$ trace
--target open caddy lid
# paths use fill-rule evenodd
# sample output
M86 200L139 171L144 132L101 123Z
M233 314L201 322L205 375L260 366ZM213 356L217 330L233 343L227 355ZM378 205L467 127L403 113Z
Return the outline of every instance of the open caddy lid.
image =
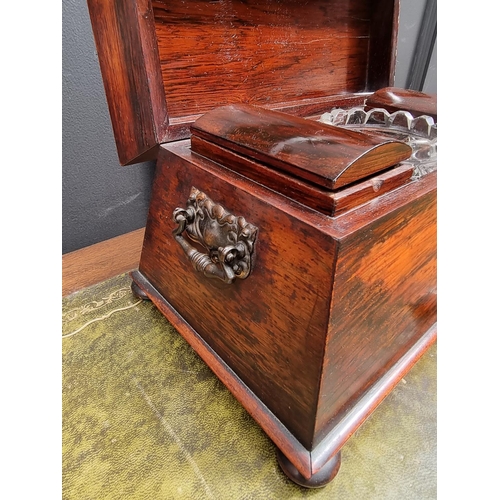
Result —
M121 164L130 164L155 158L160 144L189 137L191 124L204 113L223 105L245 103L283 111L297 116L308 116L326 111L337 105L362 103L368 93L393 84L399 7L399 0L292 0L285 2L281 0L185 0L181 2L142 0L87 0L119 157Z

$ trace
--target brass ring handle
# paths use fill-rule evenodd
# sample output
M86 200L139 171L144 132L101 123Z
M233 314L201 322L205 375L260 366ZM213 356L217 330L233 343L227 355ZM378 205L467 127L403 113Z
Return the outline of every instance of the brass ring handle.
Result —
M178 225L173 232L174 237L181 247L196 271L200 272L208 278L216 278L228 284L232 283L235 278L244 279L250 274L254 257L254 247L258 229L241 217L235 216L228 212L220 205L215 203L205 194L193 186L185 208L176 208L173 212L173 220ZM187 240L188 239L201 245L207 252L201 252ZM182 235L185 231L187 238Z

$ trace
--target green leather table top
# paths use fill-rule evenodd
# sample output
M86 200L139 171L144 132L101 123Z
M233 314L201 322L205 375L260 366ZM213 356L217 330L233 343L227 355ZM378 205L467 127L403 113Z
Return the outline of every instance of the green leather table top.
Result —
M366 499L423 500L436 498L436 345L431 348L342 449L342 464L338 475L328 486L317 490L302 489L286 478L276 461L274 445L206 365L149 301L140 301L131 294L129 275L122 275L63 298L63 499L68 500L151 500L178 499L257 500L314 498L318 499Z

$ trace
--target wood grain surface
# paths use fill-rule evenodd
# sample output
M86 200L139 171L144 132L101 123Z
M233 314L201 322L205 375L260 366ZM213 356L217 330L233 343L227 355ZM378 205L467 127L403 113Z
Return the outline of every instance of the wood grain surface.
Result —
M427 115L432 117L437 121L437 96L434 94L428 94L413 90L403 89L389 87L378 90L366 99L366 108L369 109L380 107L392 112L399 110L405 110L411 112L413 116Z
M326 344L325 362L317 417L315 439L319 442L331 428L377 380L407 352L410 347L436 322L437 308L436 255L437 240L436 227L436 171L387 196L406 198L406 202L384 216L377 218L367 203L359 212L365 212L365 224L341 239L335 275L329 333Z
M311 452L311 464L313 473L321 469L326 462L337 453L355 432L367 419L424 354L437 340L437 324L433 324L403 355L398 361L394 364L379 378L369 388L349 409L335 424L330 431Z
M120 163L123 165L155 158L158 144L162 142L167 132L168 121L166 103L160 71L157 43L155 34L152 8L149 0L87 0L102 75Z
M345 92L357 92L365 90L370 34L371 9L370 2L345 0L314 0L307 3L255 0L240 2L229 0L206 2L202 0L190 0L183 2L154 1L153 5L164 86L171 116L181 116L204 113L215 107L234 102L247 102L261 105L273 102L290 101L329 96Z
M309 477L313 466L310 452L302 445L298 441L283 424L242 381L235 372L186 321L176 310L158 291L140 271L136 270L131 273L131 277L137 285L148 297L208 366L263 429L273 441L294 464L304 476Z
M137 268L139 263L145 229L144 227L126 234L62 255L62 297L66 296L72 293L120 274Z
M184 148L178 144L161 150L151 200L150 212L139 270L159 292L220 356L304 446L311 447L325 335L327 329L332 280L331 270L336 256L336 240L314 225L303 222L275 207L275 203L254 196L255 192L250 186L244 186L245 180L213 167L212 162L190 154L187 142ZM209 279L195 270L171 233L176 227L171 214L177 207L185 207L193 185L235 216L241 216L259 229L255 247L255 264L250 275L229 285L214 279ZM178 151L181 147L182 154L190 157L190 163L168 149ZM284 197L282 203L286 206L288 202Z
M407 144L382 137L378 138L358 131L328 125L315 121L289 115L285 113L244 104L237 104L217 108L208 112L191 126L192 134L265 164L272 168L283 171L308 182L333 190L353 183L395 165L411 156L412 150ZM193 147L196 153L196 142Z
M191 139L191 148L194 153L204 156L294 200L329 216L338 215L400 186L409 181L413 173L413 165L404 163L387 170L366 180L336 191L332 191L308 183L302 180L244 156L233 151L193 135Z
M162 148L139 271L284 425L306 449L310 450L321 441L343 415L356 404L370 386L387 372L435 320L435 175L430 174L333 218L327 217L193 153L186 142ZM255 250L255 266L247 279L229 285L207 278L194 269L171 232L177 227L172 218L175 208L184 207L193 185L236 216L242 216L259 229Z
M243 2L232 0L170 2L166 0L88 0L89 8L120 159L124 165L160 155L139 269L150 295L157 297L157 304L187 332L196 332L204 343L202 351L216 353L206 361L222 367L221 376L230 385L234 379L225 376L231 369L248 391L243 398L251 408L254 396L260 405L258 412L297 458L307 474L320 465L326 455L312 463L303 450L312 451L353 408L359 408L370 389L377 386L432 327L436 316L435 274L436 174L408 183L408 168L365 185L361 181L372 175L387 176L387 169L406 158L409 152L389 148L370 158L368 150L357 150L362 140L349 143L343 131L341 163L328 173L314 161L326 155L315 156L316 145L305 151L292 151L293 161L275 154L273 148L300 136L285 137L275 122L265 155L249 155L241 173L252 176L257 183L190 151L187 143L163 147L158 144L190 136L190 123L219 106L245 103L307 117L330 109L333 102L360 103L374 91L393 85L399 2L359 0L250 0ZM254 266L248 278L229 285L196 273L174 236L173 210L184 206L193 186L234 214L258 227ZM83 275L88 285L102 280L111 267L116 274L134 268L140 248L129 242L120 244L123 261L118 265L108 243L63 257L63 295L81 286ZM235 136L194 126L198 136L192 145L226 163L231 148L238 167L248 150L243 151ZM391 89L376 95L368 105L383 105L390 111L398 99L413 111L422 112L408 93L395 95ZM301 134L315 127L303 144L311 145L320 125L300 123ZM323 214L309 203L317 195ZM213 147L207 146L215 135L224 139ZM142 248L142 230L132 240ZM257 152L267 139L260 136ZM220 115L211 125L222 125Z
M393 86L399 0L320 0L283 2L279 0L218 1L186 0L179 2L148 0L87 0L120 163L129 164L156 158L159 144L189 137L189 125L204 113L218 106L234 103L248 103L304 116L327 112L339 98L354 105L364 96L382 87Z

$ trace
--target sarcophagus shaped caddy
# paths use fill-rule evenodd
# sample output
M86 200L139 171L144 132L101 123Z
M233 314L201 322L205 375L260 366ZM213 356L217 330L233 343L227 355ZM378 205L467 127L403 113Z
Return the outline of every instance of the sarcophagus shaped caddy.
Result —
M280 465L292 480L309 487L325 485L339 471L341 447L436 338L436 169L437 119L435 97L393 88L399 2L395 1L345 0L280 1L276 0L162 1L138 0L87 0L121 164L158 159L140 266L132 275L136 294L151 299L277 445Z

